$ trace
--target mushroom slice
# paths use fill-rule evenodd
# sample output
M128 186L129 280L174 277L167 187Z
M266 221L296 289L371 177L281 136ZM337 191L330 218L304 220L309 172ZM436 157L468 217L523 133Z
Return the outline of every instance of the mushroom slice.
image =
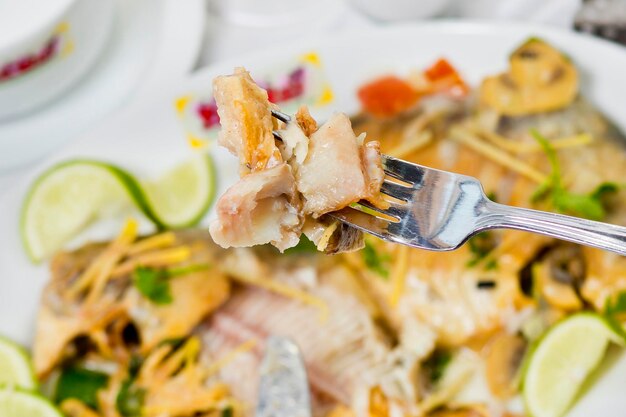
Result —
M576 311L582 308L583 304L578 293L581 287L585 277L585 267L584 260L579 246L567 244L558 244L544 255L542 262L533 265L533 277L540 289L541 293L548 303L553 306L566 311Z
M517 387L519 370L522 360L527 348L527 343L523 337L506 333L501 333L490 344L487 355L486 362L486 375L489 388L493 395L501 399L507 399L513 397L517 392Z
M578 73L573 63L560 52L550 45L539 39L533 38L524 43L511 55L509 72L485 78L480 89L480 97L482 103L504 115L516 116L553 111L566 107L572 103L578 94Z

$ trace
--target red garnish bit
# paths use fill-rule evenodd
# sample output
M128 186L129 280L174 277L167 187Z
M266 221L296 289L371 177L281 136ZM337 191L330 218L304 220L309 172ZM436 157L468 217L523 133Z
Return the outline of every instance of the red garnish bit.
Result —
M455 97L463 97L469 93L469 88L456 69L445 59L439 59L430 67L423 72L425 76L431 84L430 92L432 93L445 92Z
M15 61L8 63L1 67L0 72L0 82L14 78L23 74L39 66L47 61L55 55L59 41L57 37L52 37L46 44L38 53L23 57Z
M365 111L380 117L387 117L395 115L410 108L416 103L420 96L409 83L395 76L385 76L364 85L358 90L358 96Z
M215 101L211 101L210 103L201 103L198 105L197 112L203 123L204 128L208 129L213 127L219 125L220 121L219 116L217 112L217 107Z
M290 100L299 97L304 93L305 73L304 68L298 68L289 74L285 83L281 86L274 86L268 85L266 88L269 101L276 104Z

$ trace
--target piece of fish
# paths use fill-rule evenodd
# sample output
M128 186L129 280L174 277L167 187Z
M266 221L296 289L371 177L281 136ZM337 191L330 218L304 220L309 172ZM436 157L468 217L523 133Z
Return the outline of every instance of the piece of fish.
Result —
M109 279L100 295L91 301L85 296L70 296L73 286L81 275L111 244L89 244L77 250L58 254L51 262L51 279L43 292L37 320L33 356L35 371L42 378L66 355L75 354L69 347L78 336L102 337L107 344L107 328L112 322L128 318L137 328L143 349L147 350L166 339L184 336L208 314L219 306L229 295L230 283L223 274L213 268L223 250L211 242L206 232L182 231L175 234L175 244L187 246L191 254L187 261L174 265L178 267L206 265L207 268L179 276L170 283L172 302L165 305L154 304L141 295L132 284L131 272Z
M362 199L367 199L378 206L386 205L380 194L384 174L380 156L380 146L374 141L363 146L363 137L357 138L352 130L350 120L344 114L336 114L320 128L304 106L298 110L293 121L283 125L272 119L271 111L275 106L268 101L266 92L258 87L244 69L238 68L233 75L215 78L214 91L221 120L220 144L239 157L242 168L242 179L225 193L217 203L218 218L211 224L210 231L215 241L223 247L244 247L270 243L282 251L298 244L306 216L310 216L316 219L326 213L337 210ZM354 250L363 246L360 232L347 231L345 227L333 228L326 235L321 246L327 253L336 253L345 250ZM277 130L282 140L277 143L272 136L273 129Z
M321 396L349 405L355 390L366 378L368 371L382 363L390 350L379 334L366 309L354 298L340 292L329 286L318 286L312 293L324 300L330 311L330 318L325 322L320 321L319 312L314 308L261 289L245 288L235 292L231 298L208 322L202 338L210 357L220 357L245 341L252 339L263 340L270 335L279 335L292 338L300 347L306 364L312 389ZM252 404L256 403L259 354L255 351L239 357L221 370L221 376L233 389L236 396Z
M270 104L267 92L257 85L246 70L242 68L236 68L233 75L215 77L213 84L213 92L217 104L221 127L218 138L219 144L227 148L230 152L239 157L241 166L246 166L253 171L261 170L280 162L282 159L274 141L272 131L275 125L270 112Z
M360 153L360 148L348 117L344 114L337 113L332 117L310 136L309 149L306 159L295 172L298 190L303 194L304 212L315 217L340 209L369 196L370 194Z
M271 243L282 251L297 244L300 237L302 224L301 205L296 188L295 180L291 172L291 167L284 162L274 167L249 174L243 177L224 194L219 200L216 207L217 217L210 225L210 232L215 242L224 247L243 247Z

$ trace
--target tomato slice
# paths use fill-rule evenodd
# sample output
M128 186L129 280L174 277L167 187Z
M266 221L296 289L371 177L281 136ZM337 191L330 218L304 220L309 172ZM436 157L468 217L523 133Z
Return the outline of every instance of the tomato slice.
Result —
M359 88L358 95L364 110L376 116L385 117L392 116L410 108L418 101L419 95L410 84L402 79L395 76L385 76L368 83Z
M445 59L441 58L436 61L431 67L427 68L424 72L425 77L431 82L431 88L432 92L446 92L456 97L463 97L469 93L469 88L456 69Z

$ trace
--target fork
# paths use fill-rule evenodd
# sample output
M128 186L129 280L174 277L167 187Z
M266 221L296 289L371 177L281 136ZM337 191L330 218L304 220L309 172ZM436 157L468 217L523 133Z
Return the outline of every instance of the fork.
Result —
M386 175L380 191L393 199L385 209L379 208L364 200L360 201L357 206L347 207L328 215L346 224L385 240L427 250L446 251L457 249L475 234L492 229L512 229L536 233L554 238L594 247L626 255L626 227L541 211L504 205L494 202L487 197L478 179L472 177L430 168L381 154L383 168ZM286 123L291 120L290 116L277 111L271 111L274 117ZM279 132L274 132L275 137L280 138ZM371 210L382 215L378 216Z

